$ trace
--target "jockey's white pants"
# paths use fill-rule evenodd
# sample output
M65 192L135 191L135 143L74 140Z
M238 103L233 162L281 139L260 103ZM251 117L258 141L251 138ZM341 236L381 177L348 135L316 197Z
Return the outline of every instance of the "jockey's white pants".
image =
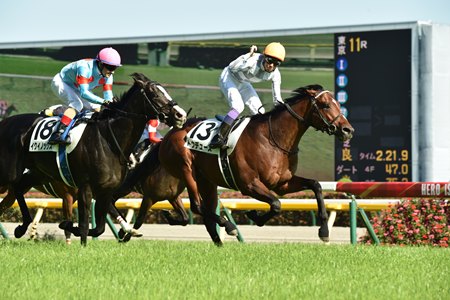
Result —
M81 98L80 92L76 89L65 83L62 79L59 73L54 76L51 84L51 88L55 95L69 106L80 112L83 110L88 110L90 111L101 108L101 104L95 104Z
M229 68L224 68L220 76L219 83L220 89L227 99L229 106L239 112L239 114L243 112L246 104L252 115L265 112L260 99L258 95L252 85L248 82L238 80L232 76L228 69Z

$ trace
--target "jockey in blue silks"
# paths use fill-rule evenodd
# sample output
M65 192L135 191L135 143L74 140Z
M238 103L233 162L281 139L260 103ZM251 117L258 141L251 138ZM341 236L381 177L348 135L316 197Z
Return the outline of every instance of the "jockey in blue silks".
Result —
M121 58L118 52L112 48L105 48L100 51L95 59L84 59L73 62L63 67L59 73L55 75L52 81L51 87L54 93L70 107L64 111L56 131L52 134L49 140L49 144L70 144L70 140L68 136L64 140L62 136L76 114L84 110L90 110L99 111L101 106L110 102L113 98L112 88L113 82L113 73L121 64ZM99 86L103 86L103 99L90 91Z

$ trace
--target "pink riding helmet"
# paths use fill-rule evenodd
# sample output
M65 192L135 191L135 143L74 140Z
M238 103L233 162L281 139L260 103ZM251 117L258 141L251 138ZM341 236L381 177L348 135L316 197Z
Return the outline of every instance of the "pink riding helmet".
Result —
M114 66L118 67L121 66L121 58L119 54L116 50L111 47L107 48L103 48L98 54L96 59L105 64Z

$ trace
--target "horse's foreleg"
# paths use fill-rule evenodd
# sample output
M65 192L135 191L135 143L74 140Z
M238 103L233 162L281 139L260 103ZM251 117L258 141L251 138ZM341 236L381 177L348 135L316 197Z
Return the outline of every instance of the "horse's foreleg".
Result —
M192 165L188 165L190 166L185 166L183 169L183 174L185 182L186 188L188 191L190 202L190 208L193 213L197 214L202 215L202 201L200 197L199 190L199 188L196 181L196 177L194 169L192 169Z
M330 241L329 240L328 215L326 209L324 201L322 192L322 188L320 184L317 180L304 178L303 177L293 176L291 180L281 187L274 191L281 195L296 192L309 189L313 191L315 195L317 201L318 209L318 215L320 227L319 230L319 237L322 241L326 242Z
M250 211L246 213L247 217L254 221L257 226L263 226L272 218L277 215L281 214L281 204L278 198L273 195L267 188L263 183L258 180L254 180L245 192L245 194L263 202L270 204L270 210L265 213L259 214L254 210Z
M203 212L203 217L205 226L213 242L218 246L222 246L223 243L218 232L217 231L216 224L218 224L218 220L221 224L224 224L220 218L216 213L218 202L217 189L217 185L210 182L201 176L198 176L197 179L199 192L203 199L203 206L202 204Z
M78 204L79 226L79 230L81 243L82 247L87 245L87 238L89 230L89 213L91 205L92 198L92 194L91 187L87 184L86 184L79 188L78 193Z

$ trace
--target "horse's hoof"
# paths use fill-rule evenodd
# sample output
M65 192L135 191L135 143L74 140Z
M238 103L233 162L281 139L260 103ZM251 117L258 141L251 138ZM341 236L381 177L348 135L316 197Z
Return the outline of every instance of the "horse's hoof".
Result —
M132 236L130 233L125 233L123 237L118 240L120 244L121 243L125 243L129 241L130 241L130 240Z
M219 242L214 242L214 244L218 247L223 247L223 242L221 241L217 241Z
M26 233L27 227L23 226L24 225L20 225L15 228L14 233L15 238L20 238Z
M65 241L66 245L71 245L72 243L71 239L66 239Z
M73 228L73 222L71 221L66 221L68 220L61 222L58 227L61 229L70 231L69 229Z
M318 233L319 237L322 241L329 241L329 231L328 226L321 226Z
M231 232L227 232L228 235L233 236L237 236L238 234L238 233L237 229L235 229L233 230L229 231Z
M225 229L228 235L233 236L237 236L238 232L236 227L232 222L228 221L225 224Z
M124 238L125 234L126 234L124 230L121 228L118 233L118 236L120 240Z
M144 235L137 230L133 228L134 229L131 229L130 233L132 237L141 237Z
M330 240L329 237L320 237L320 238L325 244L329 244Z

